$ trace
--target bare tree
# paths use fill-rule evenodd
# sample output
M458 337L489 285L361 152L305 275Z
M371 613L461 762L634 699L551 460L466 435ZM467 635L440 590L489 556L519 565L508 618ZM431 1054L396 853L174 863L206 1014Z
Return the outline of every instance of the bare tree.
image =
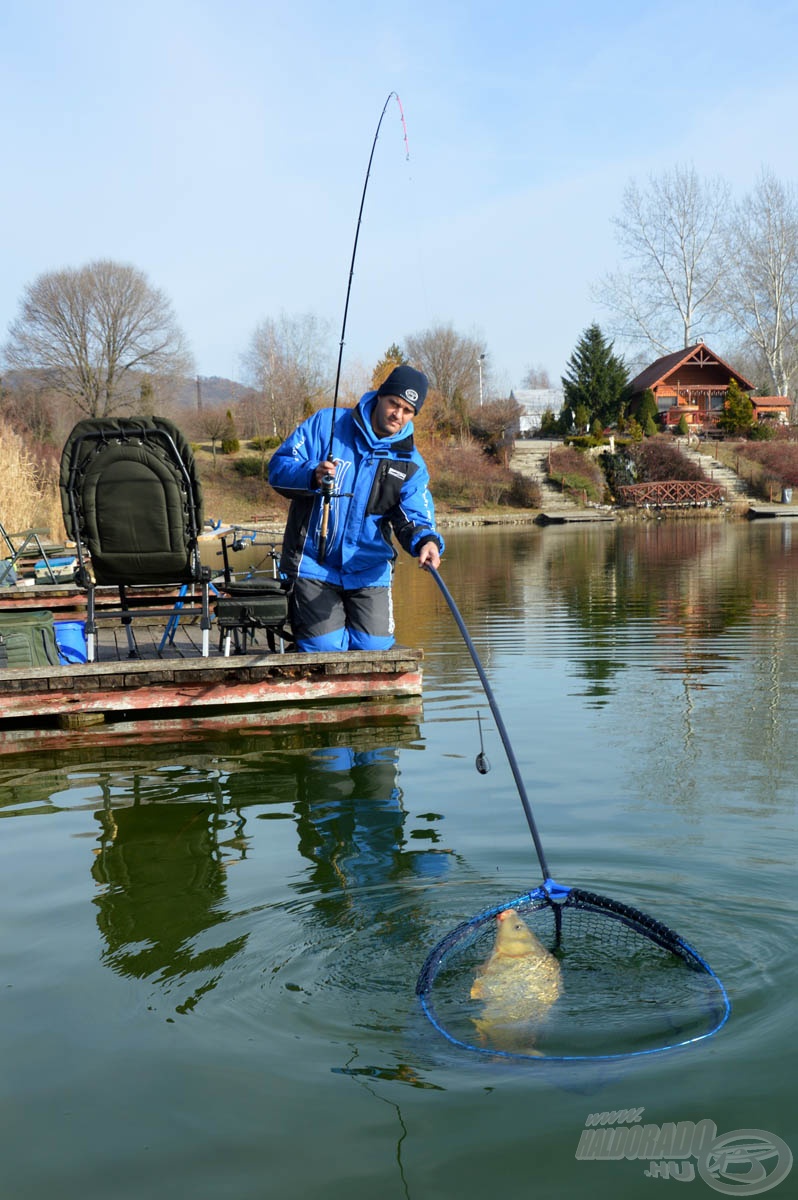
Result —
M30 434L36 442L45 443L57 440L56 419L57 397L54 397L46 379L38 372L27 371L23 372L12 372L0 381L0 420L6 423L18 433L23 435Z
M311 313L290 317L282 313L279 319L267 319L257 326L242 361L250 381L260 392L260 403L255 405L254 422L260 436L286 437L299 422L321 404L329 388L329 375L332 358L329 348L330 338L329 326Z
M143 375L182 376L192 370L192 360L171 308L163 293L153 288L143 273L131 266L100 259L83 267L41 274L24 292L18 318L12 324L4 355L11 367L44 371L53 388L72 399L80 411L92 416L106 416L138 404Z
M446 415L465 425L468 411L480 402L480 375L487 371L485 346L479 341L457 334L452 326L439 325L405 339L405 350L409 361L428 376L431 388L437 391L442 399Z
M781 184L769 171L763 171L753 191L735 208L726 230L725 253L732 266L720 302L733 327L742 335L747 346L764 366L774 394L789 395L798 369L798 201L792 186Z
M470 423L471 432L484 447L488 453L505 467L509 466L515 439L523 409L522 405L514 400L508 398L491 401L475 410Z
M230 426L230 411L223 405L218 405L211 407L205 407L199 412L192 415L190 422L192 430L211 441L212 458L214 469L216 466L217 442L221 442Z
M705 337L710 331L706 325L713 312L725 275L725 261L720 252L723 217L729 203L729 184L719 179L701 181L694 168L678 167L657 177L651 176L644 190L633 180L624 193L621 215L614 220L617 241L628 269L607 275L594 290L594 298L616 316L610 332L631 344L643 340L660 354L694 344L699 334Z
M551 389L551 385L549 373L542 365L530 365L522 381L522 387L530 389Z

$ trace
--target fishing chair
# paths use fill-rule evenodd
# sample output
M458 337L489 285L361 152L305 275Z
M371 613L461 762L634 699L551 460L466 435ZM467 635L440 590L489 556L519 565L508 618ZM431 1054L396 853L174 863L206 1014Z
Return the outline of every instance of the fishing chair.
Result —
M288 581L280 576L277 565L280 557L274 544L270 544L267 554L272 564L271 574L266 574L255 569L247 572L243 579L235 579L230 564L229 551L235 552L255 545L257 532L235 526L221 535L221 553L224 563L223 582L219 581L217 598L214 607L220 638L220 649L225 656L229 656L232 648L236 654L243 654L252 649L259 632L264 632L269 650L273 653L285 652L285 643L293 640L288 627ZM233 535L229 545L227 538Z
M199 586L203 658L208 656L210 624L209 595L211 571L201 565L198 540L203 525L201 488L190 446L173 422L161 417L90 418L75 425L62 451L60 474L62 507L67 535L76 542L77 564L75 575L77 585L87 591L86 641L88 662L97 659L97 619L122 618L131 658L139 655L132 629L132 618L172 616L175 608L131 607L131 589L139 587L186 587L181 593L182 612L197 601L188 595L188 585ZM110 585L118 588L121 608L97 612L95 588Z
M41 539L49 533L45 529L31 528L16 532L9 532L0 522L0 586L9 586L14 584L21 567L35 560L36 567L49 582L57 583L56 564L50 560L55 554L63 554L64 548L44 543Z

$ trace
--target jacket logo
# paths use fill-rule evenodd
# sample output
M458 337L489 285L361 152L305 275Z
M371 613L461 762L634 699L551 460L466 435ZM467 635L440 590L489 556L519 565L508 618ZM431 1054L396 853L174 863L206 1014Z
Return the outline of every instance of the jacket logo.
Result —
M404 481L406 477L405 474L399 471L392 467L389 467L387 473L387 474L395 477Z

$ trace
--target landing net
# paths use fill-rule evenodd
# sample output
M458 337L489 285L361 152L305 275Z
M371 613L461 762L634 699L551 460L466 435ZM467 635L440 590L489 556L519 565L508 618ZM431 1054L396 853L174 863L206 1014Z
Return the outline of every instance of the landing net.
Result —
M456 1046L496 1057L560 1060L611 1059L650 1054L694 1044L713 1035L725 1024L731 1008L722 983L698 952L668 927L628 905L576 888L565 888L550 882L501 905L491 907L456 927L433 949L421 969L416 988L423 1010L437 1030ZM560 988L555 1000L526 980L520 996L511 992L488 1000L470 999L471 986L493 949L498 914L507 909L515 910L559 964Z

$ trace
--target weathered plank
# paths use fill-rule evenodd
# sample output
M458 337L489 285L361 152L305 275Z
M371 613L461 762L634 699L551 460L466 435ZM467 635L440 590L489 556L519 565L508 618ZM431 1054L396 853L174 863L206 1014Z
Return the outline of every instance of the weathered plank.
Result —
M0 726L29 717L49 718L79 713L132 712L143 714L168 709L206 709L255 705L310 704L328 700L420 695L422 688L421 651L397 646L390 651L313 654L281 654L261 653L226 657L216 654L209 657L129 659L55 667L5 669L0 672ZM127 651L124 633L119 647Z

